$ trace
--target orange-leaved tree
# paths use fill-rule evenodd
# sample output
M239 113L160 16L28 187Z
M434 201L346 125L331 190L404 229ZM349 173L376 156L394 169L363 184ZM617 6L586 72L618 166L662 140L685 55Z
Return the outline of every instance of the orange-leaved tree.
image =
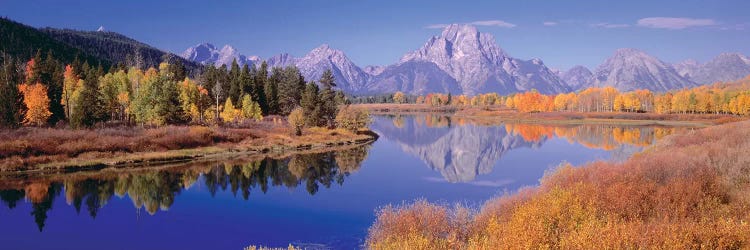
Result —
M26 83L18 85L19 90L23 95L23 102L27 110L23 122L27 125L44 125L52 114L49 110L50 101L47 95L47 87L39 83L30 84Z

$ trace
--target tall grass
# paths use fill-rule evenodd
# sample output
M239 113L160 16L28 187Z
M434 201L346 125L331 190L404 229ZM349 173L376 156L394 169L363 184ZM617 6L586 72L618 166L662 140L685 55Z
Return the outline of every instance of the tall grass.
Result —
M737 122L667 137L654 146L622 163L596 162L581 167L563 166L543 178L539 187L524 189L515 194L500 197L487 201L479 211L467 216L465 210L432 204L422 201L398 207L386 207L380 210L375 224L371 227L366 244L369 249L539 249L549 248L558 249L603 248L736 249L750 247L750 122Z

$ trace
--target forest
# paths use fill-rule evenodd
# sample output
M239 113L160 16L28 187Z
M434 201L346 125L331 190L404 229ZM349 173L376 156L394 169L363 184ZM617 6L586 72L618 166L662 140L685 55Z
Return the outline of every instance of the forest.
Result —
M7 55L2 56L0 86L5 90L0 97L2 118L0 124L4 127L33 126L45 126L87 128L95 126L120 125L160 126L168 124L236 124L251 120L260 121L265 116L287 116L297 107L304 120L296 123L311 126L334 127L339 105L348 103L342 91L334 91L335 79L330 71L325 72L318 82L323 88L314 82L306 80L295 66L269 69L264 61L258 68L247 65L240 67L235 60L230 67L224 65L218 68L209 66L194 79L188 77L185 68L180 61L167 59L156 68L150 67L144 71L135 66L128 68L121 66L112 67L105 73L103 66L94 66L76 59L71 64L64 64L49 53L45 56L38 52L30 60L20 60Z

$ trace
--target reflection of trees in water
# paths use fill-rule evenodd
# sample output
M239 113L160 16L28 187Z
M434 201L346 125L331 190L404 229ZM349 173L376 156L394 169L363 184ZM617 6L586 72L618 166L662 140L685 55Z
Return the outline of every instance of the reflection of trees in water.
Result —
M244 199L248 199L252 189L259 190L264 193L272 186L284 186L292 189L304 184L306 191L312 195L319 191L321 185L328 189L334 183L342 185L346 176L358 170L362 162L367 156L369 145L335 152L296 155L286 159L266 159L239 164L233 163L222 163L217 165L182 168L178 170L168 169L104 176L98 178L74 179L70 178L59 181L44 181L32 183L18 189L0 190L0 200L12 210L24 198L32 204L32 214L41 232L47 217L47 212L51 209L55 198L64 192L66 203L74 207L78 214L85 203L89 216L95 218L99 210L105 206L114 194L121 198L127 195L137 209L145 208L148 213L153 215L159 210L166 211L173 205L175 198L183 190L191 187L203 176L205 185L213 197L219 189L232 191L236 195L239 191Z
M504 126L509 133L521 136L525 141L532 142L539 142L554 137L565 138L572 143L577 143L590 148L596 148L608 150L613 150L625 145L644 147L652 144L657 140L665 136L687 129L685 128L649 126L629 126L607 125L552 125L530 124L515 124L509 123Z

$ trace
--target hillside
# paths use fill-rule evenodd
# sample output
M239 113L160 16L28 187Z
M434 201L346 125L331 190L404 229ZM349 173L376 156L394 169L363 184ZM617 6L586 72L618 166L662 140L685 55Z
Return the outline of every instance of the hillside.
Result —
M160 50L149 45L115 32L103 31L82 31L67 29L56 29L47 27L39 30L45 34L52 38L100 59L105 60L113 64L122 63L126 65L132 65L141 64L141 68L148 67L156 67L162 61L165 56L170 56L184 65L188 71L194 71L200 68L199 64L185 59L176 55ZM136 53L140 53L140 60L137 59Z
M44 53L51 51L55 57L63 61L70 62L77 57L82 60L87 61L93 65L97 65L101 63L105 67L110 65L111 61L96 57L80 49L55 39L51 37L47 34L35 28L4 18L0 18L0 52L4 52L13 57L25 60L34 56L38 50Z

